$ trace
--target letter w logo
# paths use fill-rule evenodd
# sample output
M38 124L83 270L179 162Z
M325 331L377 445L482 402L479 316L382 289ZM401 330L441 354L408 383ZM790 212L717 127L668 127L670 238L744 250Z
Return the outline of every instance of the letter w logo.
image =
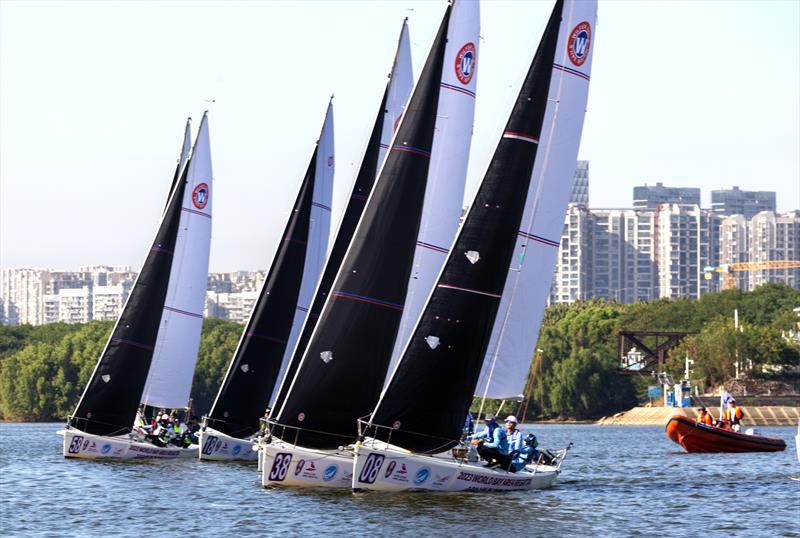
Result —
M574 45L574 52L577 57L583 57L586 51L588 41L585 33L581 33L576 39Z

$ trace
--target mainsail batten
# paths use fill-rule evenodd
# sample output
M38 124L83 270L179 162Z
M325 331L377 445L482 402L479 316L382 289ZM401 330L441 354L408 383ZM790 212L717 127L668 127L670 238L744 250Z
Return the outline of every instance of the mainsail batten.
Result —
M367 413L377 399L384 378L400 319L414 252L429 166L447 32L452 7L448 6L427 60L395 136L388 155L370 196L329 296L280 409L276 415L277 423L300 429L297 439L298 444L314 448L334 448L355 437L355 419Z
M308 280L317 280L319 259L326 249L330 215L328 209L320 207L326 201L329 209L333 163L333 128L332 105L329 103L322 129L269 271L233 356L227 372L206 422L220 432L243 439L258 431L259 422L276 382L289 342L302 287ZM312 237L312 216L318 217L319 221ZM309 248L313 250L313 260L309 260Z
M563 3L558 0L489 167L429 300L398 365L371 418L370 423L392 428L391 443L416 452L434 453L445 450L459 438L490 339L524 213L527 196L530 188L547 109L556 104L548 100L553 70L553 62L559 41ZM436 420L431 420L431 412L436 412Z

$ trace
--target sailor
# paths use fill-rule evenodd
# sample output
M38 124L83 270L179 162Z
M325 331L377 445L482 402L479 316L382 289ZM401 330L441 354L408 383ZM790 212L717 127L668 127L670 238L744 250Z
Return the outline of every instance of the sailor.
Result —
M509 445L509 451L513 459L514 452L519 451L523 445L523 441L522 432L517 429L518 421L514 415L510 415L505 419L506 433Z
M702 407L699 412L699 416L697 420L698 423L703 424L710 426L712 425L712 419L706 408Z
M475 425L473 416L471 412L468 412L465 422L463 430L464 436L469 436L473 434Z
M499 425L496 420L495 415L491 413L486 413L484 420L484 428L481 430L471 435L467 436L467 440L471 441L481 439L489 439L493 437L493 433L495 428L499 428Z
M479 456L488 462L485 466L491 468L499 466L507 470L510 461L508 441L505 430L498 425L493 414L487 414L486 428L481 432L470 437L472 444L476 446Z
M736 403L735 399L731 398L728 407L727 412L727 416L728 422L735 431L739 431L741 424L741 420L743 416L743 413L741 409Z
M521 448L517 452L512 462L512 464L509 470L512 472L516 472L524 469L526 465L537 462L540 454L536 447L539 445L536 437L533 433L529 433L525 437Z

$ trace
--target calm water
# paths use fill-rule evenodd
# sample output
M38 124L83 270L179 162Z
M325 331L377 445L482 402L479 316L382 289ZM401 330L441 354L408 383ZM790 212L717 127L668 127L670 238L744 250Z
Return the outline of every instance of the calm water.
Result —
M800 537L800 482L791 479L800 475L794 444L795 428L762 428L763 434L788 440L786 452L757 454L686 455L666 437L661 427L607 427L584 425L533 426L543 444L553 447L575 442L556 488L544 491L503 493L428 494L424 493L388 494L288 489L266 490L260 487L255 466L186 460L102 463L62 459L58 424L2 424L0 438L0 535L165 535L317 535L468 536L532 536L647 535L672 536L723 535Z

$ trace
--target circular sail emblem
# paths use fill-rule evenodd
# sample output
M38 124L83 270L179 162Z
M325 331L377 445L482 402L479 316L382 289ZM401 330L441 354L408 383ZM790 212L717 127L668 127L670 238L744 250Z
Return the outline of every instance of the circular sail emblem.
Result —
M209 189L207 183L201 183L195 187L192 193L192 201L195 207L199 209L203 209L207 204L209 196Z
M588 57L591 40L591 27L589 22L585 21L578 24L572 31L569 36L567 50L570 60L575 66L582 66Z
M476 56L476 50L473 43L466 43L460 50L456 56L455 63L455 72L458 79L461 83L465 85L469 84L473 76L475 70Z

